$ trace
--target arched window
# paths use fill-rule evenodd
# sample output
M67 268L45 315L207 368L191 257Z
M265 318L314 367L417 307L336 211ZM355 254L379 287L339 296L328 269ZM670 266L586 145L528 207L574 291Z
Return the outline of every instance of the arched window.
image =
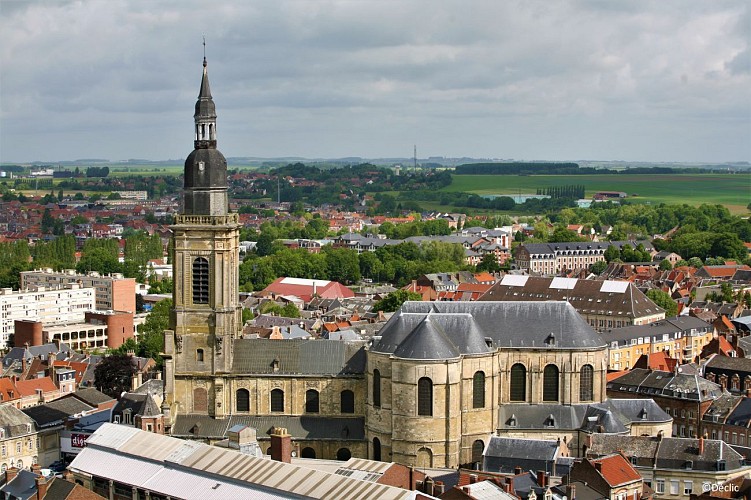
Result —
M270 395L271 401L270 400L271 406L271 412L284 412L284 394L283 390L277 388L272 390Z
M208 304L209 300L209 263L207 259L203 257L198 257L193 261L192 270L193 304Z
M479 371L474 374L473 379L473 408L485 408L485 375L483 371Z
M307 447L302 449L301 453L301 457L304 458L316 458L316 454L314 449L309 447Z
M521 364L516 364L511 367L510 376L510 401L526 401L526 368Z
M248 389L238 389L236 392L236 410L239 412L250 412L250 395Z
M336 456L338 461L346 461L350 459L351 457L351 451L347 448L340 448L337 452Z
M593 386L594 376L594 370L592 366L588 364L581 367L580 372L580 401L592 401L594 398Z
M341 413L354 413L354 392L349 390L345 390L340 393L340 403Z
M472 446L472 453L471 462L476 463L482 464L483 459L484 443L482 440L475 440Z
M373 372L373 395L372 393L373 399L373 403L374 407L381 408L381 385L380 372L376 368Z
M418 380L418 416L433 416L433 385L431 380L427 377L423 377Z
M202 388L195 388L193 392L193 411L198 412L206 412L208 407L208 395L206 389Z
M559 397L559 371L556 365L550 364L545 367L543 373L543 401L558 401Z
M305 409L306 413L319 413L319 391L312 389L306 390L306 398Z
M373 437L373 460L377 461L381 461L381 445L380 441L377 437Z

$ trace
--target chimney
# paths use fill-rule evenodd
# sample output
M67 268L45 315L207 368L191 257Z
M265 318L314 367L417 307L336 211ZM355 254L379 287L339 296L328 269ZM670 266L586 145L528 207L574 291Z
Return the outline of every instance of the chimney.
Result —
M287 432L287 428L275 427L270 437L271 439L271 459L274 460L287 463L291 463L291 456L292 450L291 441L291 437Z
M445 493L445 486L443 482L441 481L435 481L434 486L434 496L435 496L439 497Z
M15 467L11 467L6 470L5 475L5 480L6 484L13 480L17 475L19 470Z
M424 492L428 495L433 496L434 494L434 482L432 478L431 477L427 477L424 481L423 483L424 487Z
M700 436L698 443L698 455L700 456L704 454L704 436Z
M545 471L539 470L537 472L537 480L538 486L543 487L547 486L547 475Z
M469 480L470 484L473 484L477 482L478 478L479 477L475 474L470 474L469 476Z
M514 470L514 475L518 475L522 474L522 468L520 466L516 466Z
M568 499L569 500L575 500L576 498L576 486L570 484L566 486L566 495Z
M43 500L46 496L48 485L47 479L42 475L38 474L35 479L37 492L36 497L37 500Z
M594 462L595 470L596 468L597 472L602 473L602 463L601 461L598 461Z
M514 481L514 477L512 476L507 476L506 479L506 483L508 487L508 492L515 495Z

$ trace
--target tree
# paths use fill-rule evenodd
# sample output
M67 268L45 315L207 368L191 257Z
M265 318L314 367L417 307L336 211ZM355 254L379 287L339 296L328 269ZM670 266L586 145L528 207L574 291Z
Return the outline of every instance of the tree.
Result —
M132 377L137 373L131 356L127 354L113 354L106 357L96 365L94 372L94 386L102 392L114 398L119 398L123 392L130 390L132 382Z
M378 301L374 304L372 309L373 311L394 312L398 310L405 301L418 301L422 300L422 296L418 293L405 290L398 290L391 293L386 297Z
M662 270L671 270L673 267L671 263L667 259L663 259L660 263L659 265L659 269Z
M647 291L646 296L658 306L664 309L667 317L673 317L677 315L678 309L677 303L664 291L657 289L651 289Z
M169 317L173 304L172 299L165 299L158 302L153 306L144 323L142 329L138 352L140 356L154 359L160 367L163 361L159 353L164 352L164 331L169 328Z
M605 261L608 263L620 258L621 253L618 247L614 245L611 245L605 250L604 255Z
M597 261L590 266L590 272L594 274L599 275L603 273L607 267L607 262L603 261Z
M490 253L484 255L480 263L476 267L476 271L479 272L485 271L488 272L500 272L501 268L496 259L494 254Z

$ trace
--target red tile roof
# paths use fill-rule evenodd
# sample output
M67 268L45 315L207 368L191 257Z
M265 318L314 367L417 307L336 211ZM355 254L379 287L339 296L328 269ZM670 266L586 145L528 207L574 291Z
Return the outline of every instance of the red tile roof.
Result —
M601 470L599 471L602 476L608 483L612 487L643 480L641 476L621 453L589 461L596 467L597 463L601 464Z
M21 396L30 396L36 394L37 389L41 389L43 393L53 392L58 390L50 376L41 378L19 381L16 382L16 386Z
M20 394L13 381L10 377L4 377L0 379L0 395L1 397L0 402L4 403L5 402L17 399L19 400Z

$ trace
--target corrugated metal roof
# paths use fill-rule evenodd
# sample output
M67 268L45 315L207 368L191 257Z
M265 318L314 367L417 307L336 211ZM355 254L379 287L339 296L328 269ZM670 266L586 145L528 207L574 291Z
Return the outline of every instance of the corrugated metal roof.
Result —
M204 500L224 500L232 498L249 498L261 500L274 500L295 498L299 497L283 493L267 491L250 485L241 485L231 482L225 481L220 478L208 477L173 469L163 469L147 482L147 488L152 491L170 491L170 496L174 498L200 498Z
M319 470L245 455L233 450L203 445L184 447L185 441L113 424L104 424L89 440L89 445L78 454L71 465L72 469L172 496L184 498L295 498L299 496L324 499L391 500L415 498L413 492L403 489L340 476ZM177 459L173 462L161 461L168 456ZM256 496L260 492L269 493L270 496Z
M70 469L77 470L95 476L104 477L130 485L141 487L163 467L160 463L146 461L138 458L116 453L109 449L101 449L91 446L90 442L86 447L81 450L70 465ZM95 438L96 433L88 439ZM168 493L167 490L160 493Z

